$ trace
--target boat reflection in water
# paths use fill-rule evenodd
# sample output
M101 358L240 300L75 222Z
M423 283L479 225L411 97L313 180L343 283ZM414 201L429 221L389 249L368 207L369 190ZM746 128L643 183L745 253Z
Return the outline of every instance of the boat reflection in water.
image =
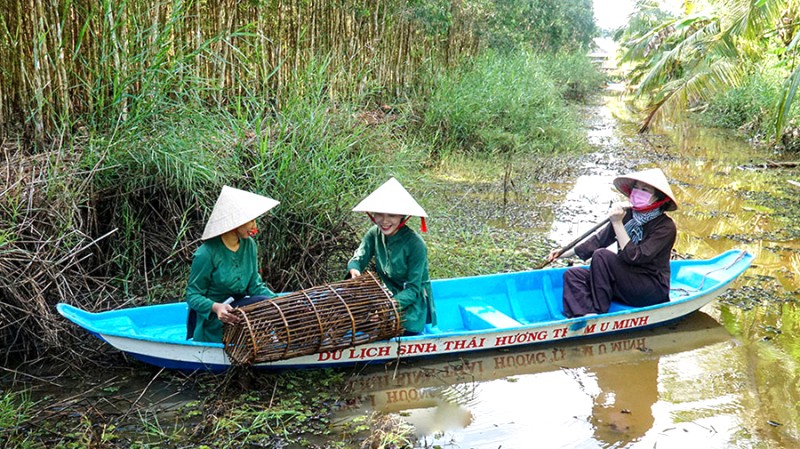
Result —
M611 444L623 441L635 441L642 437L654 424L652 406L658 401L658 358L647 358L639 361L590 367L589 372L595 377L598 391L593 397L592 415L590 421L593 424L595 439Z
M339 414L340 419L371 412L402 413L404 419L415 427L419 436L450 431L473 432L485 434L495 432L488 426L484 429L468 429L473 422L473 412L495 416L497 421L503 421L509 409L518 409L522 413L548 413L541 410L551 406L553 413L571 407L565 413L583 424L581 434L591 428L594 439L612 444L639 440L654 424L652 407L658 400L659 358L733 340L730 334L715 320L703 312L697 312L671 325L545 347L537 346L504 351L496 350L457 358L420 360L367 367L349 379L348 388L352 398L351 407ZM495 380L505 383L497 388L484 388ZM531 374L539 374L534 384L528 381ZM562 385L566 377L572 387ZM564 426L564 421L553 425ZM562 432L570 429L552 430Z

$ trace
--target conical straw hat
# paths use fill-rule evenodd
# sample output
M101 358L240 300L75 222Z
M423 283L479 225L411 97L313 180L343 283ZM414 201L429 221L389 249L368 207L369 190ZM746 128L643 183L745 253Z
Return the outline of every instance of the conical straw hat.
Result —
M202 239L206 240L232 230L260 216L280 203L268 197L227 186L223 186L221 193L216 202L203 232Z
M423 208L419 205L402 185L393 177L392 177L357 205L353 210L356 212L367 212L428 217Z
M667 209L669 211L678 210L678 204L665 176L661 169L655 168L617 177L613 182L615 187L626 196L630 195L632 185L637 181L645 183L660 191L670 198L671 202Z

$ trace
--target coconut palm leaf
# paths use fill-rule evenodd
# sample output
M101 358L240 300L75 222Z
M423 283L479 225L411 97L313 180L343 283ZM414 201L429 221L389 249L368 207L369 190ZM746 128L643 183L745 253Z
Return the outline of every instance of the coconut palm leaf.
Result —
M648 96L652 99L646 109L647 113L640 127L641 132L646 131L662 111L668 111L674 113L687 109L691 100L707 98L718 90L715 86L722 81L737 83L741 77L736 64L731 63L737 56L736 48L722 38L720 32L720 21L717 17L703 16L694 17L670 21L665 29L674 29L672 47L661 51L657 58L652 58L646 72L641 75L637 91L640 96Z
M706 58L716 58L714 45L709 45L718 32L718 22L715 18L697 17L690 20L674 21L671 26L675 27L677 40L671 49L661 52L660 57L654 63L643 77L638 89L641 94L658 88L666 81L670 80L686 70L702 64ZM676 73L675 67L680 67L680 72Z
M653 48L661 47L661 43L668 39L675 31L672 21L667 21L657 26L644 32L640 37L631 39L626 44L628 49L621 58L623 62L630 62L645 59L650 55Z
M627 43L626 59L640 61L631 78L638 81L637 94L650 99L640 131L645 132L656 118L667 111L674 113L688 108L690 101L697 99L709 99L711 94L730 87L739 85L745 74L743 68L747 59L761 57L764 51L764 35L769 30L774 29L787 5L787 0L729 0L719 2L714 13L700 14L666 21ZM784 101L779 106L778 130L783 128L781 123L785 121L800 79L800 75L796 70L785 85ZM658 47L655 51L651 51L655 43Z
M698 99L707 99L729 84L742 77L742 65L737 63L734 59L726 58L711 61L708 65L696 66L692 73L667 83L663 87L659 92L660 97L651 103L645 111L646 115L639 128L639 132L646 132L659 115L666 110L676 112L686 110L691 101Z
M789 113L794 100L795 95L800 84L800 65L798 65L784 83L782 92L777 105L775 124L775 142L779 140L783 133L784 128L789 117Z
M748 39L760 39L766 30L772 29L776 26L781 15L791 1L783 0L730 0L722 3L720 10L729 20L730 25L726 30L730 35L742 37Z

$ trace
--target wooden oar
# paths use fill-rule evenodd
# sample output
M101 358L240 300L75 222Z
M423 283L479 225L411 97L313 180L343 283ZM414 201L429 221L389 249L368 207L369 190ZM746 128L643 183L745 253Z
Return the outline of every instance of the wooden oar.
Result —
M551 260L547 260L543 263L539 265L536 269L541 269L548 265L554 260L567 251L588 237L593 233L603 226L610 222L609 218L607 218L602 221L598 223L589 230L579 237L572 241L568 244L558 250L555 257Z

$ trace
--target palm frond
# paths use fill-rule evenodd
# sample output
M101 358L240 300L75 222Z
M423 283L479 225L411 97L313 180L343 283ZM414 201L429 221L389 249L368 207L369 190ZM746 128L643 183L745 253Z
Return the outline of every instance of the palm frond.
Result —
M670 37L675 30L674 21L668 21L642 34L640 37L634 38L626 42L627 50L622 57L622 61L627 62L645 58L649 55L652 48L660 46L661 42Z
M706 100L710 98L735 80L740 80L743 75L743 66L734 59L722 58L713 60L706 60L704 64L695 67L694 71L690 74L665 84L658 99L646 108L647 114L640 125L639 132L646 132L663 111L680 111L688 109L688 105L694 100Z
M789 6L785 0L726 0L712 13L700 13L686 17L668 20L642 33L640 37L627 42L628 49L623 60L639 63L631 73L632 79L638 81L636 92L640 97L648 96L651 100L640 130L645 132L665 109L688 108L690 101L698 99L709 99L712 94L731 87L740 85L744 75L744 60L763 56L764 34L780 22L781 16ZM778 107L776 130L780 133L786 120L800 80L800 70L795 70L784 85L784 93ZM658 44L658 48L653 52L653 44Z
M775 141L777 142L782 136L797 90L800 85L800 65L798 65L784 83L782 92L777 105L775 124Z
M726 19L724 23L731 23L726 29L725 33L745 39L760 39L765 30L774 28L784 10L787 6L787 0L728 0L720 10Z
M716 53L726 49L714 44L713 36L718 35L718 19L710 17L697 17L692 20L687 19L676 25L685 31L681 39L675 43L674 47L661 53L660 57L643 78L638 89L639 93L655 90L659 90L659 86L680 75L675 74L675 68L679 67L684 70L700 64L703 59L710 57L714 58Z

